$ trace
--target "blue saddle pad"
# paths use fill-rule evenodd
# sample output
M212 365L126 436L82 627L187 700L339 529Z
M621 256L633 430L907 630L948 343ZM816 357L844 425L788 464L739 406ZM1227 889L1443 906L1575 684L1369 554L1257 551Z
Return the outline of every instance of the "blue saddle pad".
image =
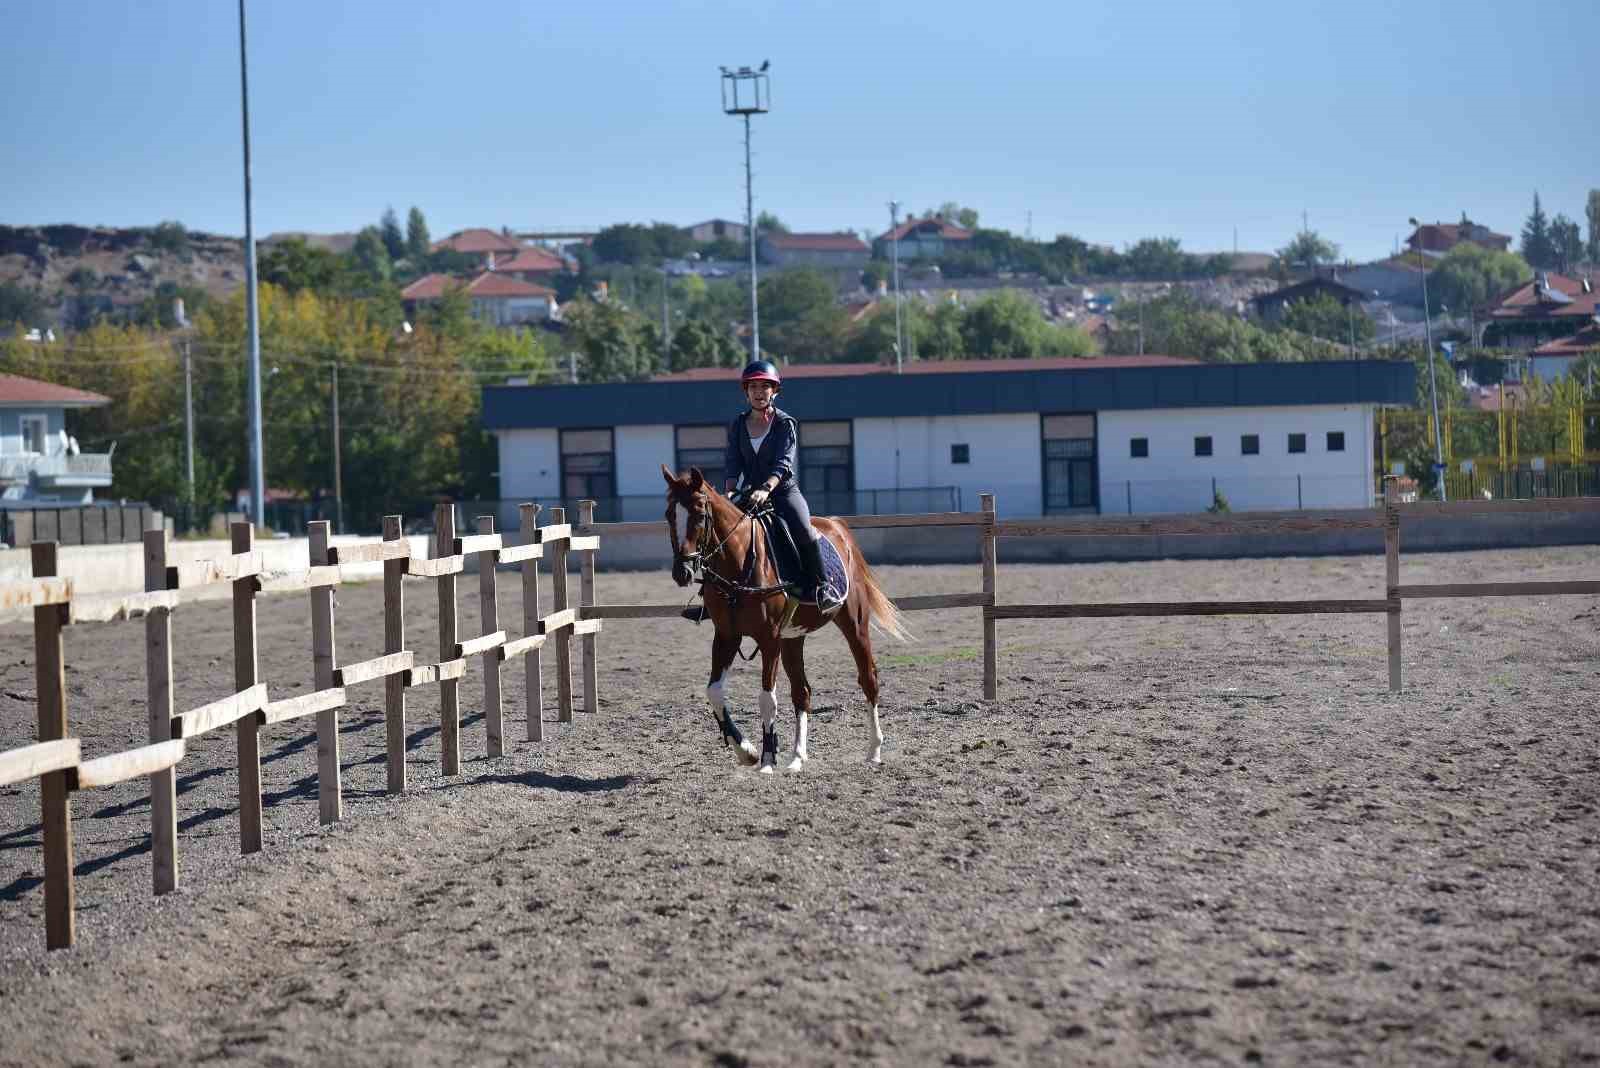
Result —
M817 601L817 590L806 585L803 567L787 530L773 530L782 523L774 514L769 512L760 516L760 525L770 558L777 570L780 582L794 587L801 603L814 605ZM825 535L818 539L825 582L837 593L837 599L842 602L849 593L849 579L845 564L837 548Z

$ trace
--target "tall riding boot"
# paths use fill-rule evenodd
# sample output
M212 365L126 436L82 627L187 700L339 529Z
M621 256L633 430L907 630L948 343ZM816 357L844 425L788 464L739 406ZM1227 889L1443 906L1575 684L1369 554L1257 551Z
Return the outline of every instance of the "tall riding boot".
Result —
M819 541L807 539L802 542L799 549L807 586L815 590L818 608L824 613L832 611L840 602L830 584L826 582Z

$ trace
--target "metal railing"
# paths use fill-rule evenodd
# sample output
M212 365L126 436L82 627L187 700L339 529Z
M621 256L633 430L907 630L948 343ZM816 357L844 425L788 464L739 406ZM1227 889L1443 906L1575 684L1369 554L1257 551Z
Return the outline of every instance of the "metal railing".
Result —
M98 545L140 541L144 532L161 514L146 503L113 502L86 504L29 503L24 507L0 506L0 542L13 547L24 547L34 542L55 541L63 545Z

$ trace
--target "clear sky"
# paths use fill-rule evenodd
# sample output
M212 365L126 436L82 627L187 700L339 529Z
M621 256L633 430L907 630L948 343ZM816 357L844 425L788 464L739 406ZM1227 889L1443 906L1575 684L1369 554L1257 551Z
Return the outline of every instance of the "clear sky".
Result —
M1582 221L1585 192L1600 185L1600 101L1593 72L1600 49L1600 4L1592 0L1272 0L873 4L860 0L547 4L509 0L250 0L248 33L256 232L356 230L388 207L422 206L436 237L466 226L594 227L621 220L689 222L743 216L741 126L720 112L718 68L771 61L772 112L755 120L757 210L773 210L795 229L886 229L889 198L919 211L951 199L978 208L985 224L1048 239L1061 231L1119 246L1148 235L1175 235L1192 251L1256 250L1284 245L1303 219L1358 260L1388 253L1411 215L1454 222L1461 214L1516 235L1537 188L1547 209ZM237 7L228 0L0 0L1 67L0 222L144 225L175 218L194 230L243 233Z

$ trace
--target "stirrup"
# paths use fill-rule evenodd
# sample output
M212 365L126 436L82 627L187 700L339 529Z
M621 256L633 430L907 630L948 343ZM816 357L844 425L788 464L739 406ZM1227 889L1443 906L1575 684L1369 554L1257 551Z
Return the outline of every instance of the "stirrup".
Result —
M705 607L703 601L700 605L687 607L680 612L680 616L685 619L698 625L705 617Z

